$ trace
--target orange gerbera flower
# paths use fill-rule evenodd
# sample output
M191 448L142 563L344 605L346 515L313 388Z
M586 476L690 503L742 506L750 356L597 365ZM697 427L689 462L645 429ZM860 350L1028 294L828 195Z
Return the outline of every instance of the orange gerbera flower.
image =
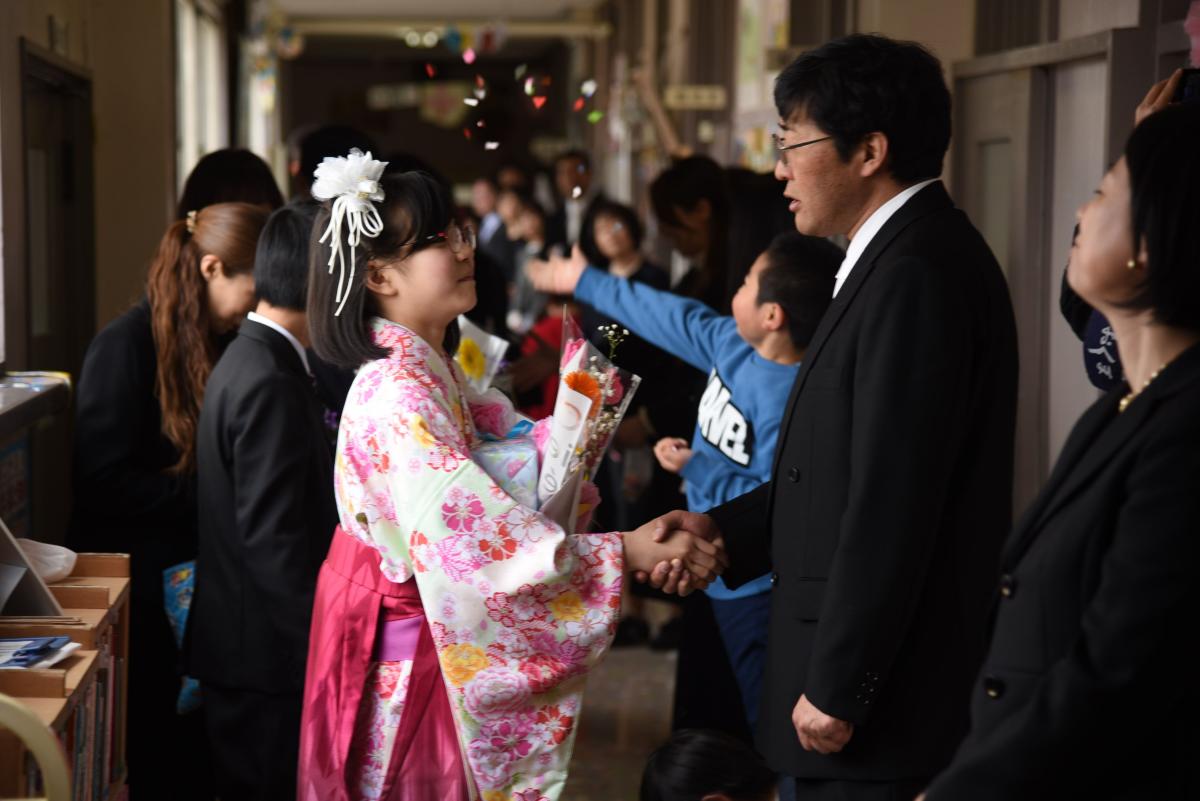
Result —
M574 371L565 375L563 380L567 387L587 397L592 401L589 417L594 417L599 411L601 404L601 390L600 385L596 378L584 371Z

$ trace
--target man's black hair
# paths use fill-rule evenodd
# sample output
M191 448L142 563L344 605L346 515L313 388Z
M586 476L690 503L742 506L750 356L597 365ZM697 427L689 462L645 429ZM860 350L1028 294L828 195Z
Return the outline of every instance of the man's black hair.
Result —
M878 35L857 34L836 39L798 57L776 79L774 97L779 116L787 123L795 113L803 113L818 129L831 136L842 159L846 160L867 134L881 132L888 138L888 169L897 181L907 184L939 176L951 134L950 97L938 59L918 43L897 41Z

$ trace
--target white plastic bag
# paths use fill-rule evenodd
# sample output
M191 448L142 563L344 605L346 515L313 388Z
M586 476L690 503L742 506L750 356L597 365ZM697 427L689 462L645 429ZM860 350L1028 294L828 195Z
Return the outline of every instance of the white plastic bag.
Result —
M77 554L69 549L61 546L43 543L28 539L18 538L16 541L37 574L47 583L55 582L65 578L71 574L76 563Z

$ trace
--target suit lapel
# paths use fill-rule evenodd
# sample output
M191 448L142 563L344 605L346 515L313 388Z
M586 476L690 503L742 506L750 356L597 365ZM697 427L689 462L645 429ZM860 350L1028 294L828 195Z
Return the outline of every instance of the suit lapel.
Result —
M821 319L809 345L789 395L778 440L780 444L786 441L794 415L795 406L812 365L816 363L825 345L869 276L874 270L877 261L898 234L915 221L929 214L953 205L940 181L922 189L893 214L872 239L853 267L849 276ZM777 446L772 474L778 470L783 449Z
M1171 395L1200 378L1200 344L1181 354L1145 391L1124 413L1117 413L1117 407L1126 388L1115 389L1091 407L1079 421L1068 440L1045 487L1021 521L1004 552L1003 564L1011 568L1022 557L1040 532L1045 521L1101 471L1134 436L1152 415L1156 407Z
M1124 390L1114 390L1087 410L1069 436L1044 487L1020 519L1005 549L1003 561L1006 565L1016 561L1028 546L1041 520L1046 514L1050 506L1059 502L1061 488L1068 480L1104 427L1116 413L1116 407Z

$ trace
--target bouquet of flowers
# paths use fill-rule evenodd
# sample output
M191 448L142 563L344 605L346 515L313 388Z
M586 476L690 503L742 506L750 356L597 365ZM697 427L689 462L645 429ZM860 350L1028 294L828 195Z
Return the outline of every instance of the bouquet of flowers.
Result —
M479 392L484 392L490 387L495 376L502 364L505 353L509 345L508 341L501 337L489 334L464 316L460 316L458 320L461 336L455 359L469 383Z
M565 322L559 388L554 414L548 426L544 455L538 478L537 497L540 510L562 526L574 521L585 485L595 473L619 425L640 382L641 378L613 364L617 347L628 332L613 325L601 329L610 346L607 358L583 336L577 325L568 318Z

